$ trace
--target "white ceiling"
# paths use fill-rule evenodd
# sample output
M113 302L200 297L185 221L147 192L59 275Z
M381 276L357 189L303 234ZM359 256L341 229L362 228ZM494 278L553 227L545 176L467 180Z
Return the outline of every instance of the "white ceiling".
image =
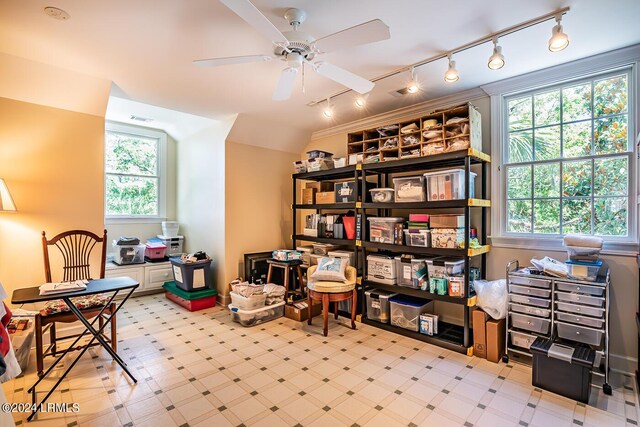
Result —
M372 78L565 6L572 7L562 22L571 40L570 47L559 53L550 53L546 46L553 20L500 39L507 63L501 71L491 71L485 66L492 45L486 44L455 56L461 78L457 83L449 85L442 78L446 65L444 60L418 68L418 76L425 86L418 96L394 97L387 92L401 88L408 78L405 74L383 80L373 90L367 111L356 111L352 106L352 93L335 99L337 114L333 121L322 119L320 109L306 106L309 101L321 99L341 89L340 85L311 72L306 73L305 94L298 83L291 100L274 102L270 97L284 63L275 61L206 69L195 67L191 60L213 57L270 53L272 44L217 0L45 0L1 0L0 5L0 52L113 81L118 89L116 95L144 103L215 119L238 113L258 121L313 131L553 65L640 42L637 18L640 14L640 0L479 0L473 1L389 0L255 0L254 4L283 32L289 28L282 15L288 7L304 8L309 16L300 29L318 37L379 17L390 27L391 39L373 44L325 54L323 59L368 78ZM44 6L58 6L72 15L69 21L55 21L43 13Z

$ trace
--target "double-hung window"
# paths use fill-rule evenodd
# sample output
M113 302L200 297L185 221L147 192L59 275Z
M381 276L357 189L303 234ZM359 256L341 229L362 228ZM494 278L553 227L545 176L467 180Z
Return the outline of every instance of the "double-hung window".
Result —
M110 123L106 126L105 137L105 218L110 219L160 219L164 217L165 209L164 203L166 134L162 132L120 124Z
M631 71L627 69L599 75L526 92L506 96L503 101L502 164L504 205L502 231L503 236L561 236L568 233L577 233L602 236L611 240L631 240L635 219L629 215L635 211L634 184L634 149L630 132L633 127L630 104Z

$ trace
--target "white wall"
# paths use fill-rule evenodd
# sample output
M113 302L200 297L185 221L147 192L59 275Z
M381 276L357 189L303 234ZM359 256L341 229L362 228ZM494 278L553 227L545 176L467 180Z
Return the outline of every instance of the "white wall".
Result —
M236 117L232 119L217 123L178 142L177 159L177 219L180 224L180 233L185 236L185 251L192 252L199 250L207 252L214 260L212 266L215 287L222 293L225 286L224 272L225 254L225 140Z

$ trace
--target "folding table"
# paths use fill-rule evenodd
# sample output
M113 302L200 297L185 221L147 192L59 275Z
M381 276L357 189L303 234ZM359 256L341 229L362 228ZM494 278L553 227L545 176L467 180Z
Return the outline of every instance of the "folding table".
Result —
M13 292L11 303L17 305L29 303L39 303L61 299L66 303L70 310L86 328L76 339L58 358L33 385L28 391L32 396L32 403L34 407L31 414L26 420L30 421L35 416L41 405L45 403L93 342L97 340L102 346L122 368L133 381L137 383L136 379L129 370L126 364L110 346L100 334L109 323L110 319L115 316L139 285L136 281L128 277L111 278L90 280L85 290L47 295L39 295L39 286L17 289ZM91 340L79 351L76 358L68 367L52 388L40 402L36 402L36 387L83 337L89 332L92 336ZM112 294L109 301L105 305L100 312L91 322L85 317L80 309L73 303L72 298L80 297L97 294L108 294ZM120 291L128 291L126 295L120 302L107 321L97 330L93 326L96 321L103 313L106 307L110 305Z

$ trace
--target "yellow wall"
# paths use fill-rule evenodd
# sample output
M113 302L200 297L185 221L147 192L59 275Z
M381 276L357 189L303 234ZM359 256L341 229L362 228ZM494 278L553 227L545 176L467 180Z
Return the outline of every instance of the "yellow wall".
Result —
M226 284L238 276L243 276L243 254L248 253L274 250L291 246L292 212L291 208L292 198L291 175L293 171L293 162L299 159L298 154L279 151L237 143L226 142L225 184L226 271Z
M12 214L0 213L0 280L9 293L16 288L41 284L44 280L44 273L40 234L44 229L50 237L62 231L77 228L88 229L100 235L104 227L103 175L104 117L53 108L0 97L0 177L4 178L13 196L19 212Z

